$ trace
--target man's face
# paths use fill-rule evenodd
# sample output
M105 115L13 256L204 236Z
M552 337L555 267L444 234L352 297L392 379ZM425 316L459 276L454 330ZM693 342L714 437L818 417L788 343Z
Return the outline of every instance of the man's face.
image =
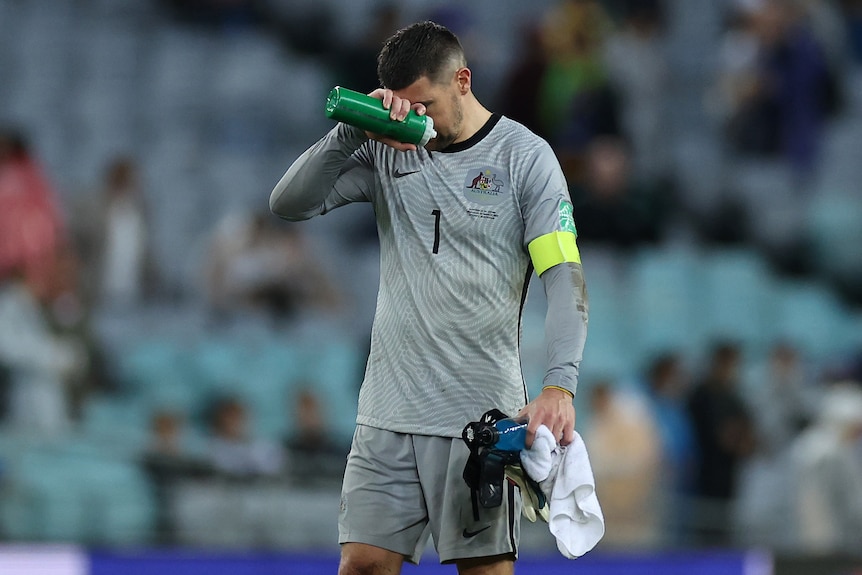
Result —
M426 114L432 118L437 135L425 146L427 150L436 151L443 150L457 140L462 130L463 118L463 111L460 91L457 77L454 72L449 81L444 83L434 83L426 76L422 76L412 84L403 89L394 91L395 95L408 100L412 103L423 103L426 108Z

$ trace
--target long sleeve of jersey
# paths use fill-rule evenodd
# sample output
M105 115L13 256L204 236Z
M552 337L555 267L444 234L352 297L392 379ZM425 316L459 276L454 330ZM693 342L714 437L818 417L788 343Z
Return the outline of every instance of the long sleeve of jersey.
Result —
M297 158L274 188L270 197L270 210L283 219L294 221L305 220L325 213L341 205L355 201L367 201L368 190L373 183L374 174L364 156L357 152L368 139L362 131L344 124L338 124L330 132Z
M548 307L545 324L547 363L543 386L556 386L575 394L578 380L579 369L586 338L588 315L588 302L579 252L576 244L577 232L567 184L561 167L551 147L543 141L525 161L521 207L525 224L524 241L536 272L543 283Z
M542 386L554 386L568 390L574 395L577 389L578 373L586 338L588 318L588 298L581 263L567 262L549 268L541 276L548 306L545 325L545 335L548 365Z

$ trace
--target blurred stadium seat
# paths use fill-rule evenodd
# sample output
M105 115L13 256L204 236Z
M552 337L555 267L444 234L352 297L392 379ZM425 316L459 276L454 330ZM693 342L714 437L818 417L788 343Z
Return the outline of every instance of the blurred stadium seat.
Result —
M105 444L74 440L42 444L31 443L10 464L8 487L16 497L4 497L0 502L7 535L15 539L35 541L84 541L92 544L123 545L144 541L153 531L154 503L148 484L135 462L117 450L104 451Z
M829 289L815 282L783 282L777 286L773 296L778 307L776 315L776 335L798 346L813 357L824 360L853 350L853 339L850 332L857 327L852 324L852 316Z
M772 342L775 311L772 304L771 293L774 281L763 260L753 250L729 250L713 252L702 260L704 283L703 289L697 296L699 301L698 308L702 310L702 319L711 338L736 339L754 354L760 353Z
M858 193L848 191L856 188L855 184L844 193L825 193L813 197L810 202L807 234L812 244L814 264L816 268L823 272L829 277L854 280L862 285L862 252L859 248L862 244L862 199Z
M629 282L629 303L638 362L648 355L672 349L694 354L706 342L708 326L704 323L704 309L698 305L704 289L703 267L699 260L699 254L686 250L666 250L650 249L637 253L632 262Z

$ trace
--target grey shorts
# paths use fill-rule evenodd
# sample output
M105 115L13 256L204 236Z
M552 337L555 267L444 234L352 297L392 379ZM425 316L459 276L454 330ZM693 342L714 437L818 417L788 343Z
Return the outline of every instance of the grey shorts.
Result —
M470 451L461 439L404 434L358 425L355 432L344 475L339 518L339 543L365 543L402 554L409 562L418 563L430 535L442 563L460 559L511 554L517 556L521 507L520 493L508 481L504 481L507 492L501 507L490 509L479 508L479 520L475 522L470 490L461 476Z

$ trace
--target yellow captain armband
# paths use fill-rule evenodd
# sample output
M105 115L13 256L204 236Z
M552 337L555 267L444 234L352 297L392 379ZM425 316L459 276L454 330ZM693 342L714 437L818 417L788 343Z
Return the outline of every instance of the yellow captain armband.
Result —
M548 269L556 265L567 262L582 263L576 241L576 235L568 231L557 231L537 237L528 244L528 249L535 271L539 276Z

